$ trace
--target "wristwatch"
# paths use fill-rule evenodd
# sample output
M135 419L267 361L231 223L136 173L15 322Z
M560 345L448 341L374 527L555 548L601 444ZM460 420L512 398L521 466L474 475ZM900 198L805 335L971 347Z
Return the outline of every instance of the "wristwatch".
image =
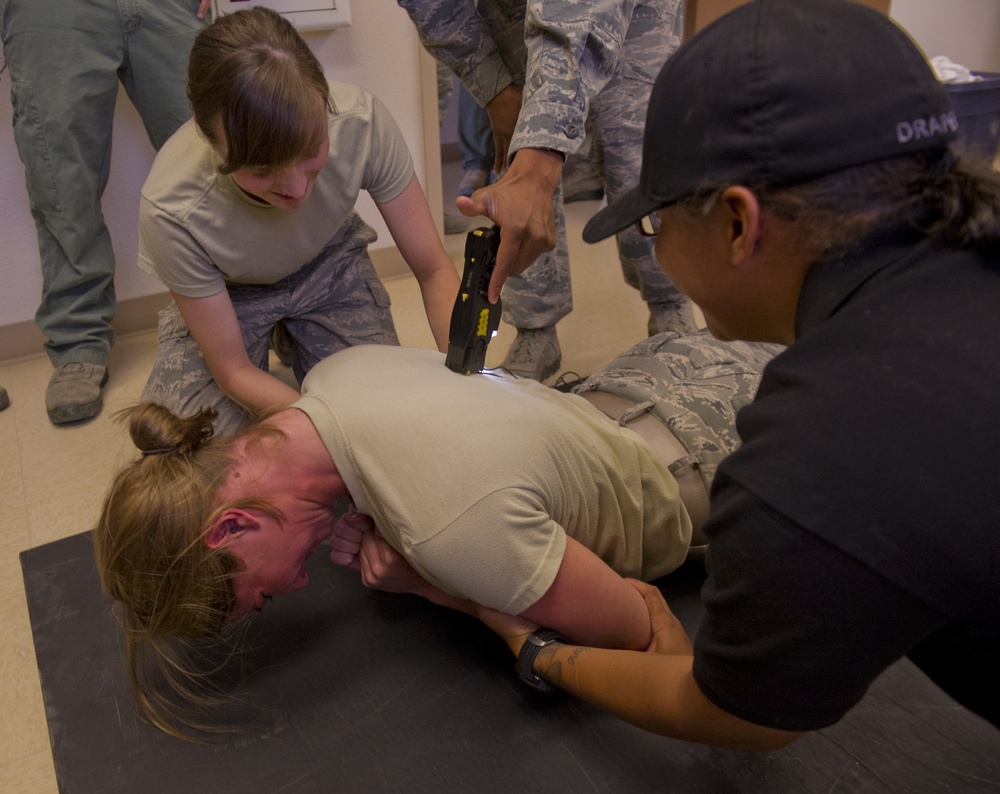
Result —
M522 646L517 658L515 669L521 681L539 692L547 694L556 691L556 687L540 677L533 672L533 664L541 649L546 646L555 643L566 643L565 639L554 630L546 629L539 629L531 634Z

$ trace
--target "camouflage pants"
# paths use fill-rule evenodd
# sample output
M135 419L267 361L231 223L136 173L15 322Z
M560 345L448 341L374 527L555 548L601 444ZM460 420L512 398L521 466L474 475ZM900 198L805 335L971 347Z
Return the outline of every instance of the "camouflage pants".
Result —
M667 57L679 46L682 20L676 1L638 2L629 21L627 37L620 52L620 65L609 82L592 100L585 129L592 142L591 161L602 181L609 203L638 183L646 112L653 83ZM504 294L504 320L518 328L538 328L553 325L572 310L572 294L562 191L560 186L554 198L557 239L555 250L544 254L521 275L507 279ZM653 252L653 242L630 227L616 235L617 251L625 282L639 291L644 301L657 307L653 310L660 329L688 333L695 329L690 304L660 269ZM513 25L523 28L523 13L519 23L509 9L516 5L524 6L524 0L496 0L478 5L501 47L520 46L520 53L503 53L508 65L517 58L526 59L523 30L514 36L507 28Z
M84 3L77 0L0 0L0 73L8 65L13 136L24 171L24 178L36 231L42 283L36 323L48 340L43 344L53 366L76 362L106 365L116 337L111 323L116 311L115 255L100 201L110 174L116 97L122 85L138 113L156 150L191 116L184 86L188 57L194 37L210 20L198 20L189 0L93 0ZM9 231L0 233L9 242Z
M699 473L707 490L710 486L719 463L740 445L735 425L736 413L755 396L763 368L771 358L782 350L782 346L739 342L723 342L704 330L685 336L669 332L659 334L637 344L588 378L573 391L578 394L596 390L616 395L634 403L652 402L650 413L661 421L691 454L688 459Z
M270 285L229 284L228 288L251 363L268 372L270 333L278 321L282 321L292 341L291 362L295 377L300 384L306 373L321 359L347 347L359 344L399 344L390 311L390 299L367 253L367 245L377 239L374 231L355 214L349 218L332 242L322 253L294 274ZM234 434L250 419L247 410L227 397L215 382L176 305L172 303L159 314L159 353L142 395L142 400L163 404L182 417L209 406L219 411L214 427L219 434Z

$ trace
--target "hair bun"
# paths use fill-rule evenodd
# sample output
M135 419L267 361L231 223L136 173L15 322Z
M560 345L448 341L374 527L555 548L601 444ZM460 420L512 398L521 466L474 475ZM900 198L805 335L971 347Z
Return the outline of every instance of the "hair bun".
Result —
M128 421L129 432L134 443L144 457L157 455L188 454L196 451L214 436L213 421L218 414L214 409L206 408L189 417L180 417L165 407L154 403L143 403L122 413Z

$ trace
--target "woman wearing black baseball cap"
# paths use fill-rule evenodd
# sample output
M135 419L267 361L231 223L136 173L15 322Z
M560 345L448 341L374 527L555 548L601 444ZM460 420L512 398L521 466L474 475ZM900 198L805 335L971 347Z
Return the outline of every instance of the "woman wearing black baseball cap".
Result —
M652 92L639 186L594 216L583 235L591 243L635 222L657 234L656 254L669 277L702 308L716 336L789 345L766 369L756 398L738 417L743 446L719 466L712 492L704 619L692 643L653 586L635 584L646 597L656 633L647 653L526 643L533 627L496 616L496 627L516 654L533 658L532 672L647 729L679 738L731 747L772 750L837 721L860 700L876 677L904 654L959 703L1000 725L1000 576L1000 501L994 496L1000 476L1000 426L995 417L1000 378L1000 181L987 167L964 161L955 148L959 121L919 49L886 17L848 0L753 0L702 31L668 60Z

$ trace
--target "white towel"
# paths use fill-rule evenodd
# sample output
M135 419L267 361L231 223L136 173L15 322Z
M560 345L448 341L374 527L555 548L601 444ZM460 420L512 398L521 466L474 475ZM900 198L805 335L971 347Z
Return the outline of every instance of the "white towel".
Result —
M974 73L966 67L955 63L945 56L936 56L929 61L938 80L943 83L963 83L980 81L983 79Z

